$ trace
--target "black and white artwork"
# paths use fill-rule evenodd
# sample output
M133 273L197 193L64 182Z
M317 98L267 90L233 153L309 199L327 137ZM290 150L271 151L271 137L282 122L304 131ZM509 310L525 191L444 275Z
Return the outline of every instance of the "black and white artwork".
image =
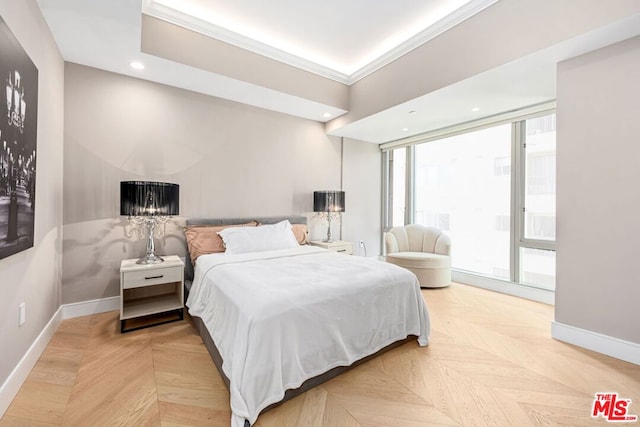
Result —
M0 82L5 86L0 91L0 164L0 259L4 258L34 246L34 236L37 130L38 70L5 22L0 16Z

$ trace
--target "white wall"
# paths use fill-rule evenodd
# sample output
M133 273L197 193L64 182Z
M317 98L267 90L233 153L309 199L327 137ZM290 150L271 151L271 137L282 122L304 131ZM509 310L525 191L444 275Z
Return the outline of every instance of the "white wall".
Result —
M127 235L126 223L119 215L119 181L130 179L164 180L181 184L181 217L167 226L165 236L156 240L158 253L186 254L186 246L181 228L184 218L305 214L311 218L312 238L321 238L327 229L312 213L312 194L314 190L340 188L341 141L325 134L323 124L187 91L74 64L67 63L65 73L64 240L63 303L70 303L119 295L119 264L122 259L138 257L144 253L144 241ZM362 198L365 191L379 193L379 155L377 147L355 142L353 148L346 148L345 164L362 166L367 173L345 181L352 229L344 235L375 241L379 228L379 196ZM365 226L355 218L363 212L372 212L378 219L368 219L373 227Z
M39 73L38 105L37 175L34 247L9 257L0 260L0 386L4 383L58 308L60 304L61 262L61 248L63 156L63 61L34 0L0 0L0 14L38 69ZM18 305L23 301L26 305L27 322L18 328ZM3 410L0 398L0 415Z
M558 71L557 124L557 279L555 320L559 323L640 344L640 264L638 260L640 253L640 193L637 188L640 181L640 86L637 79L640 74L640 36L559 64Z

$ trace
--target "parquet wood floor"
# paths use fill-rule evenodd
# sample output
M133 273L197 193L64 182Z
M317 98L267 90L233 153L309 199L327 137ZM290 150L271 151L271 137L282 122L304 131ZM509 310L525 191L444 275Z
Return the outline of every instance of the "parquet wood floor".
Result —
M432 330L430 346L422 348L412 341L372 360L262 415L255 425L263 427L304 426L582 426L607 424L604 419L589 417L595 392L613 391L631 400L630 413L640 415L640 367L553 340L549 337L553 307L468 286L454 284L446 289L422 290L431 314ZM118 331L118 312L111 312L63 321L32 372L0 422L1 426L230 426L229 395L190 319L121 335Z

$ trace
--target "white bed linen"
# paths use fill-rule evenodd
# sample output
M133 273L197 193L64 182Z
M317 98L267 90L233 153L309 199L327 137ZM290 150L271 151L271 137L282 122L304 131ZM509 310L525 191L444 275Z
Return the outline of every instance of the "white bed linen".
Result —
M223 359L222 369L230 380L230 400L233 427L242 427L246 418L252 425L263 408L282 399L286 390L299 387L304 381L338 366L348 365L410 335L417 335L419 344L427 345L430 331L429 316L416 277L406 269L372 259L339 254L316 247L302 246L298 248L246 254L216 254L199 256L194 279L187 303L191 315L202 319Z

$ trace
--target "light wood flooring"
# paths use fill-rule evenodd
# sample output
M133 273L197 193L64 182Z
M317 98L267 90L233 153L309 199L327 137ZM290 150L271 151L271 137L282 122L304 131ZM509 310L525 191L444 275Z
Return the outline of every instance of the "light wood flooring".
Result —
M632 400L629 413L640 415L640 367L553 340L549 337L553 307L462 285L454 284L446 289L422 290L431 315L432 329L430 346L422 348L412 341L368 362L260 416L256 426L574 426L607 424L602 418L592 419L590 413L595 392L612 391ZM118 331L118 312L112 312L63 321L34 369L0 422L2 426L230 426L229 395L207 352L189 319L121 335Z

